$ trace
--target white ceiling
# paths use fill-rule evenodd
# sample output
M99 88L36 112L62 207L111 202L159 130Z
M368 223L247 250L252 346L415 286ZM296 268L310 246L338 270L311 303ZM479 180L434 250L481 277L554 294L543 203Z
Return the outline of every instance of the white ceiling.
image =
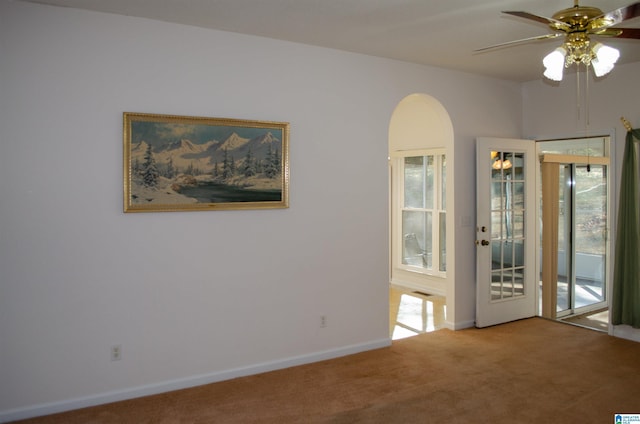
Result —
M550 18L556 11L574 6L572 0L290 0L36 0L35 2L146 18L272 38L476 73L516 81L527 81L541 78L543 68L540 60L545 54L561 44L561 38L533 43L527 43L480 53L473 52L479 48L549 33L546 25L500 13L504 10L524 11ZM640 62L640 40L607 38L600 40L621 50L619 63ZM583 0L582 5L597 7L606 12L631 4L633 0ZM621 26L640 27L640 17L624 22Z

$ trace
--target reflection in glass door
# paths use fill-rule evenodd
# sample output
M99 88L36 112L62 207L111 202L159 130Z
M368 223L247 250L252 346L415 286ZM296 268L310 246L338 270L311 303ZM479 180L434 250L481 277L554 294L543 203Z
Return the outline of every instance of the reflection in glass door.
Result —
M559 317L606 306L606 278L608 265L607 244L608 213L607 165L591 164L560 164L560 213L558 225L558 267L557 312Z

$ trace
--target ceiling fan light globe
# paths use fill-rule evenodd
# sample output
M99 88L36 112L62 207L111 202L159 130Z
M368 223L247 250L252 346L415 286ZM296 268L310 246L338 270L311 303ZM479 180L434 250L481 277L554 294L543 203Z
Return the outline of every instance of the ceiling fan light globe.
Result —
M593 66L594 72L597 77L600 77L607 74L612 70L620 55L619 51L617 49L604 45L600 43L596 43L593 48L593 53L595 54L595 58L591 62Z
M604 45L601 43L596 43L593 48L593 52L598 60L603 61L607 63L615 64L619 58L620 54L619 50L609 46Z
M559 47L550 53L543 59L543 63L545 67L545 71L543 75L547 78L554 81L561 81L563 76L563 70L565 65L565 61L566 51L563 47Z
M591 63L592 66L596 77L601 77L607 74L613 69L614 65L612 64L604 64L599 61L600 60L594 59Z
M562 81L563 75L562 70L558 71L547 68L543 74L545 77L553 81Z

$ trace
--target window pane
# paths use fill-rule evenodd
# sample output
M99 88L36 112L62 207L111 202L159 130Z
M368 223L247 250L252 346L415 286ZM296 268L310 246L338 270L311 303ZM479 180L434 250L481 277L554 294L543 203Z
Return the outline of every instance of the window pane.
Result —
M425 183L424 179L425 175L424 168L424 157L420 156L416 156L414 157L406 157L404 160L404 206L411 208L424 208L424 189Z
M425 194L425 209L434 209L434 181L435 177L434 156L426 156L425 159L426 164L426 168L425 173L426 173Z
M503 160L502 164L503 174L503 179L508 180L512 180L513 168L514 154L510 152L508 153L503 153Z
M524 267L524 240L515 240L514 243L514 266L517 267Z
M441 192L442 204L440 208L441 209L446 209L446 156L442 154L442 159L441 180L442 184L441 185Z
M514 178L516 180L524 180L524 153L516 153L513 160Z
M417 211L403 211L402 217L403 239L403 255L402 264L408 265L424 267L425 263L425 246L424 241L426 236L425 231L425 212Z
M425 228L425 238L424 242L425 248L425 266L428 270L433 268L433 254L434 248L432 240L433 240L433 216L432 212L425 212L425 221L426 219Z
M504 208L502 204L503 200L503 195L502 190L504 184L501 182L493 182L491 185L491 210L499 210Z
M491 300L497 300L501 299L502 290L502 286L501 271L496 271L491 273Z
M491 151L490 164L492 171L492 180L497 181L502 180L502 156L501 152Z
M491 239L498 239L502 238L503 231L502 230L502 217L503 213L501 211L491 212Z
M497 270L501 269L502 259L502 243L499 241L492 241L491 244L492 270Z
M440 243L439 256L439 271L444 272L446 271L446 212L439 212L439 239Z
M504 228L503 239L509 239L513 238L513 224L512 215L511 211L505 211L503 215L504 219Z
M514 183L510 184L512 190L511 199L509 207L513 209L520 209L520 210L524 209L524 199L525 195L524 190L524 182Z
M508 268L513 267L513 243L509 241L505 242L504 241L502 245L503 253L502 264L502 268Z
M524 238L524 211L513 211L513 238Z
M505 271L504 273L503 271L502 292L502 298L506 298L513 297L513 288L514 290L513 281L513 276L511 272L507 271Z
M515 269L514 274L513 282L514 284L514 294L517 296L521 296L525 294L524 287L524 280L523 273L524 269L525 268Z

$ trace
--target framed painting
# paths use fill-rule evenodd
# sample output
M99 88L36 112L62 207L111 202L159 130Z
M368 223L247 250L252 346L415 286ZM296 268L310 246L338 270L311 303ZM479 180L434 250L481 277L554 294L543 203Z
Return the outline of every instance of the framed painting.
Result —
M123 116L124 164L124 212L193 211L214 210L287 208L289 187L289 154L288 149L289 123L216 118L179 116L125 112Z

